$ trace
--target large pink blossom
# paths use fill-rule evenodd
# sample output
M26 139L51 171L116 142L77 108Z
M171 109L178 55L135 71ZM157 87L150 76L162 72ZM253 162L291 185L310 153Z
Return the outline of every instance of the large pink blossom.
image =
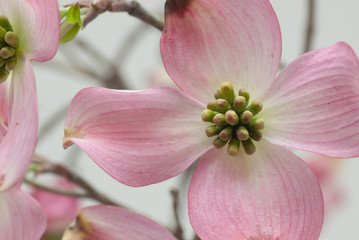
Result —
M46 217L40 205L29 195L20 190L19 186L30 162L37 141L38 118L35 78L30 61L45 61L51 59L56 52L59 41L59 20L58 5L56 0L2 0L0 4L0 37L1 47L0 54L1 58L0 75L0 101L0 208L1 215L0 226L0 239L17 240L39 239L46 227Z
M125 209L112 206L99 205L80 209L74 224L67 229L64 234L62 240L118 240L122 239L135 240L176 240L176 238L167 230L151 220L145 217Z
M307 165L287 148L294 148L339 157L351 157L359 155L359 65L357 57L351 48L345 43L338 43L332 46L307 53L289 64L277 75L281 54L281 35L278 21L268 0L191 0L183 1L169 0L166 6L165 26L161 40L161 53L166 70L181 90L165 87L139 91L120 91L94 87L81 90L72 101L65 124L64 147L74 143L82 149L101 167L116 180L131 186L140 186L156 183L178 175L197 159L202 156L191 181L188 197L189 213L191 224L201 239L289 240L318 239L323 222L323 199L317 180ZM225 129L230 140L221 140L227 134L211 137ZM246 111L237 108L242 102L249 103ZM235 101L231 86L237 91L241 89ZM207 103L214 100L214 93L219 100L215 103ZM247 123L254 114L253 122ZM226 119L221 120L221 111ZM213 114L220 116L213 120ZM249 98L244 89L250 94Z

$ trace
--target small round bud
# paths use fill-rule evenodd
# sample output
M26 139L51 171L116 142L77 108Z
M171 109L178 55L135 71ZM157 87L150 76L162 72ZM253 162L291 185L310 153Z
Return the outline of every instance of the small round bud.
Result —
M247 129L243 126L241 126L237 128L236 131L236 135L239 140L247 140L249 137L249 133Z
M227 100L230 104L233 104L235 96L232 84L231 83L227 81L228 82L223 82L221 87L221 91L223 98Z
M227 152L230 156L234 156L238 155L240 146L240 141L234 138L232 138L229 143L227 148Z
M207 109L203 111L202 111L201 115L202 121L207 122L212 122L214 117L217 114L211 110Z
M219 138L223 141L227 141L231 138L233 130L232 131L232 127L226 127L228 128L224 128L219 134Z
M234 105L233 103L234 110L238 112L242 112L246 109L247 103L245 97L241 96L236 96L234 100Z
M213 119L213 123L218 126L224 126L226 124L225 115L221 113L217 113L214 117Z
M227 142L223 141L218 137L213 141L213 145L218 149L222 148L225 144L226 145Z
M205 131L205 132L208 137L212 137L213 136L218 135L221 129L214 125L210 126L208 126Z
M248 102L250 98L250 96L249 92L243 89L240 89L238 93L239 96L241 96L245 97L246 101Z
M260 131L252 130L250 134L250 137L255 141L259 142L262 138L262 133Z
M5 38L5 42L12 47L17 48L19 44L19 40L17 34L16 34L13 32L10 31L6 33Z
M216 110L216 103L217 102L212 101L208 102L207 107L207 109L214 111Z
M246 124L250 122L253 116L253 113L250 111L249 110L245 110L240 116L240 121L244 124Z
M254 99L256 100L252 100L254 101L250 104L249 109L253 114L254 115L255 115L260 112L263 108L263 104L262 103L259 99Z
M251 127L256 130L260 130L264 129L264 119L260 118L255 118L251 120L250 123Z
M246 154L248 155L252 155L256 150L256 148L251 139L249 139L245 141L242 141L242 145Z
M0 57L4 58L2 59L7 59L13 56L14 56L15 52L15 49L14 49L10 47L3 47L0 51Z
M239 118L236 112L232 110L228 110L225 114L225 119L227 123L233 126L234 126L239 123Z
M228 110L230 106L228 102L224 99L220 98L221 99L217 99L216 102L216 110L219 112L224 113Z
M16 64L16 61L9 61L9 62L5 64L5 68L8 72L9 71L13 70Z

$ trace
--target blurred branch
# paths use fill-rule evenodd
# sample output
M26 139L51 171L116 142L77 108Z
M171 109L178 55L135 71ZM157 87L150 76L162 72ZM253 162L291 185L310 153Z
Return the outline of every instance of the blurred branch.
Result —
M308 0L308 4L307 13L308 14L307 19L307 24L305 32L305 40L304 44L303 53L305 53L311 50L312 48L313 33L314 31L315 26L314 22L315 18L315 9L316 11L315 4L315 0Z
M130 53L134 48L134 47L137 42L146 31L149 28L145 25L141 25L134 28L127 36L124 42L118 49L116 54L114 58L114 63L115 61L118 65L122 65L125 61Z
M178 214L178 210L179 194L178 190L173 189L172 191L171 189L171 193L173 201L173 208L175 219L176 224L176 228L173 234L179 240L183 240L183 229L181 226Z
M195 234L194 238L192 239L195 240L202 240L198 237L199 236Z
M88 13L85 18L83 24L85 26L90 22L94 20L97 16L107 11L112 12L126 12L130 15L137 18L161 31L163 30L164 26L163 20L159 17L150 13L143 8L138 2L132 1L128 2L124 0L118 0L114 1L108 0L93 0L91 4L89 4L89 9Z
M74 183L86 191L83 194L65 191L51 188L47 186L40 184L28 179L25 179L25 182L41 189L65 195L76 197L85 197L93 199L103 204L108 205L112 205L125 208L124 206L112 200L106 196L100 193L79 175L65 166L61 164L53 163L49 161L43 157L38 155L34 155L32 162L39 165L39 169L35 172L36 175L44 173L53 173L57 175L61 176L70 181Z
M162 20L157 16L150 14L137 2L136 1L126 2L122 0L119 0L113 3L112 3L109 9L110 12L119 12L124 11L128 13L128 14L137 18L150 25L151 25L161 31L163 30L164 26L164 24Z
M46 191L62 195L64 195L77 198L85 198L89 196L87 194L73 191L69 191L57 188L50 187L39 183L33 180L26 178L24 178L24 182L36 188Z

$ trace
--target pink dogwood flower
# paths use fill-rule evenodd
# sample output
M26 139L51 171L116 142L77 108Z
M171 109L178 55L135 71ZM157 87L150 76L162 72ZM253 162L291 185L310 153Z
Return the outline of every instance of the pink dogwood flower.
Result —
M202 155L191 181L188 196L189 215L192 226L201 239L282 240L318 240L323 220L323 199L317 180L306 164L288 148L294 148L337 157L351 157L359 155L359 63L356 55L347 44L342 43L307 53L290 63L277 75L281 54L281 35L278 20L268 0L193 0L181 1L169 0L166 4L165 26L160 43L162 58L167 72L181 90L165 87L136 91L119 91L95 87L82 90L73 99L66 119L64 144L65 148L74 143L87 153L96 163L115 179L130 186L141 186L156 183L178 175Z
M143 240L176 240L176 238L167 230L151 220L134 212L124 209L112 206L99 205L99 206L86 207L80 210L76 218L75 226L70 226L64 233L62 240L116 240L120 239Z
M57 51L59 40L59 20L58 5L56 0L12 0L10 1L0 1L0 112L0 210L1 214L0 229L0 239L17 240L39 239L46 227L46 217L41 207L29 194L22 192L19 188L32 156L37 139L38 119L35 78L30 61L45 61L51 59Z

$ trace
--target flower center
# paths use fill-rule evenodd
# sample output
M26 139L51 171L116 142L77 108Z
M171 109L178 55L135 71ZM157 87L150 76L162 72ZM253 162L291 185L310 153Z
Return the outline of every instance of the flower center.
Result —
M19 40L17 34L13 32L13 29L7 17L3 16L0 16L0 83L4 82L6 80L10 73L14 68L16 64L17 59L16 58L16 52L18 48L19 44Z
M246 154L251 155L256 151L253 141L260 141L262 138L262 134L260 130L264 129L264 120L255 116L262 110L263 105L259 99L255 99L249 104L250 94L243 89L239 90L238 96L235 95L233 87L230 82L223 82L220 89L214 94L216 101L212 101L207 104L207 109L202 112L201 117L204 122L210 122L214 124L206 128L205 132L208 137L218 136L213 142L213 145L217 148L222 148L228 143L227 151L229 155L234 156L238 154L241 144Z

